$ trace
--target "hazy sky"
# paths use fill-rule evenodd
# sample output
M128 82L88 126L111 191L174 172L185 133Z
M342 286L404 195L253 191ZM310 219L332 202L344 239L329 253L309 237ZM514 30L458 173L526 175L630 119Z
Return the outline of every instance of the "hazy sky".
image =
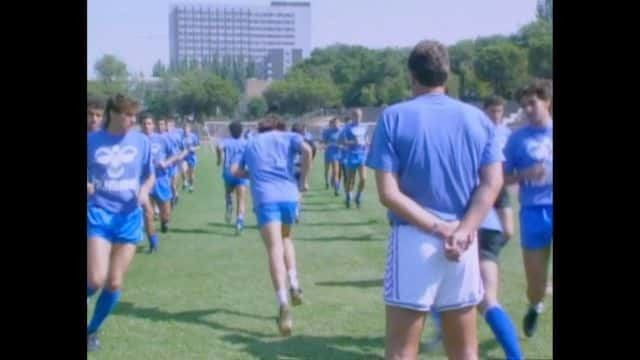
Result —
M536 0L315 0L311 0L311 48L320 47L336 43L356 44L374 48L390 46L412 46L421 39L432 38L449 45L463 39L496 34L510 34L535 18ZM93 65L98 58L105 54L113 54L125 61L130 72L143 71L148 77L154 63L159 59L168 64L169 57L168 20L170 5L177 2L168 0L88 0L87 29L87 55L88 77L94 78ZM227 0L198 2L210 4L221 3L244 5L269 5L269 0Z

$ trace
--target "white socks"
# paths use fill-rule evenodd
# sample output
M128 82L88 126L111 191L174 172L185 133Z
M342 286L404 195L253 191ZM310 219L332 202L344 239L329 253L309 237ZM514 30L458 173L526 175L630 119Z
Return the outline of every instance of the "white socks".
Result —
M280 305L280 306L288 304L288 294L286 289L280 289L276 292L278 304Z
M299 284L297 274L297 272L295 268L288 271L288 275L290 286L295 289L299 289Z
M534 305L530 305L530 308L537 312L539 315L544 310L544 306L543 302L541 302L539 303Z

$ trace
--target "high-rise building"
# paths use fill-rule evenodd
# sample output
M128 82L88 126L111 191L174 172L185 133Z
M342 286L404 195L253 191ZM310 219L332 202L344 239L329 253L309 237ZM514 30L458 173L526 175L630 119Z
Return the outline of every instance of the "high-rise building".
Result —
M265 61L272 58L272 49L278 54L282 53L282 67L274 70L272 61L272 70L284 75L294 62L294 57L308 57L310 52L310 31L311 9L310 2L272 1L269 6L215 5L196 5L180 4L172 5L169 16L170 42L170 62L172 66L185 62L212 60L215 56L220 59L226 56L241 57L246 61L252 60L260 67L265 68Z

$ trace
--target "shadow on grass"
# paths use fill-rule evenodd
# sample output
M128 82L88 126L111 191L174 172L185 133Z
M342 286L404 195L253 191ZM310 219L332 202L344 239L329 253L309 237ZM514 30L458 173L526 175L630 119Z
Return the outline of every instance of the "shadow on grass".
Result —
M284 356L299 359L381 359L383 357L371 352L380 352L384 345L383 337L373 338L366 337L362 338L343 336L332 336L328 337L301 335L295 335L284 339L277 333L275 321L275 317L271 317L223 309L209 309L186 311L172 313L156 308L141 307L128 302L122 302L114 309L114 314L119 315L136 317L153 321L182 322L206 326L216 330L228 332L220 338L230 343L242 346L242 351L261 359L280 359ZM265 328L271 330L269 333L251 331L222 324L205 318L215 314L222 314L257 319L265 321ZM352 347L359 349L359 353L347 348Z
M384 237L378 237L373 234L363 234L365 235L350 236L344 235L334 236L312 237L298 237L294 239L297 241L357 241L355 242L364 241L380 241L385 240Z
M366 337L332 336L328 337L304 335L295 335L281 340L268 342L254 337L235 334L223 336L223 340L242 346L244 351L262 360L291 359L325 359L340 360L363 359L384 359L374 352L381 352L384 345L384 339L380 337L376 338ZM348 350L347 347L356 348L360 351Z
M339 222L315 222L317 223L309 222L304 222L303 225L308 226L328 226L332 227L353 226L360 226L377 224L379 222L371 218L371 220L359 222L351 222L347 223Z
M320 286L326 286L347 287L355 287L359 288L376 287L382 287L383 283L383 279L372 279L374 280L369 280L347 281L334 281L316 282L315 285Z

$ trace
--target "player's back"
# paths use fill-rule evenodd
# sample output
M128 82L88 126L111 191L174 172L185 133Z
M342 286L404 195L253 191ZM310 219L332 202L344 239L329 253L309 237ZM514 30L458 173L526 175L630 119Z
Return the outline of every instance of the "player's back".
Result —
M224 157L223 168L225 173L230 173L230 169L232 164L242 155L246 148L247 140L240 138L236 139L231 137L221 140L221 146Z
M382 113L371 147L388 148L382 151L377 151L368 163L377 164L386 163L390 170L399 175L399 184L402 191L423 206L439 212L459 217L463 215L472 193L479 181L479 170L487 158L494 157L497 147L494 142L495 128L485 114L478 109L442 94L426 94L388 108Z
M242 165L246 165L249 169L253 199L255 203L290 201L297 201L298 193L296 182L293 173L293 163L295 155L299 151L303 140L301 135L290 132L271 131L254 136L246 145L246 149L240 161Z

